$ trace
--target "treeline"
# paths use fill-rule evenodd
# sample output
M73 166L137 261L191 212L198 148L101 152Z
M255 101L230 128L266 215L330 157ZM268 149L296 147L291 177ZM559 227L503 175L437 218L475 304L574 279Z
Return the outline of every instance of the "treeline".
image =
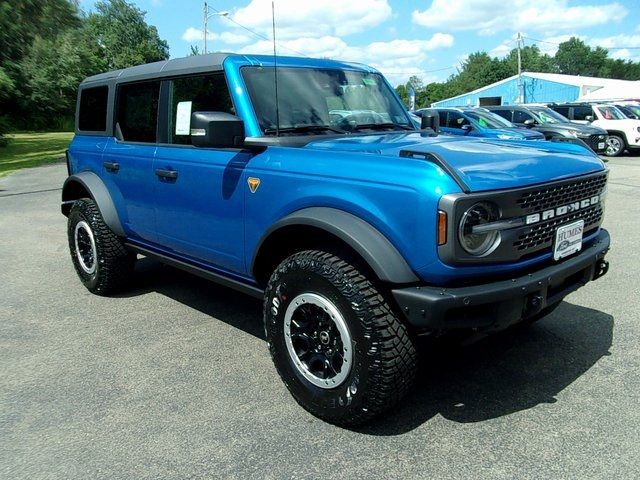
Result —
M541 53L537 45L527 46L521 49L522 71L547 73L555 73L632 80L640 80L640 62L609 58L607 50L601 47L592 48L579 39L574 37L560 44L555 56ZM419 77L413 76L406 84L397 86L396 90L405 103L409 105L408 87L412 86L416 92L416 108L428 107L431 103L469 92L517 74L517 49L513 49L505 58L492 57L485 52L473 53L463 62L457 72L449 77L445 82L425 84Z
M78 85L82 79L92 74L169 58L169 48L167 42L159 38L156 28L147 24L144 19L146 13L124 0L103 0L97 3L94 12L86 14L80 10L78 0L14 0L0 2L0 134L12 130L55 130L71 127Z

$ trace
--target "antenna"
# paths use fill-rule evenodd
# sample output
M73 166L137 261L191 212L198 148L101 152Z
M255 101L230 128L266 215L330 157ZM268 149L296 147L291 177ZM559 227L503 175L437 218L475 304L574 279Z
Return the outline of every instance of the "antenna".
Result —
M277 61L276 46L276 37L275 16L275 12L274 1L272 0L272 28L273 46L274 68L274 75L275 97L276 119L276 137L279 137L279 131L280 123L279 112L278 89Z

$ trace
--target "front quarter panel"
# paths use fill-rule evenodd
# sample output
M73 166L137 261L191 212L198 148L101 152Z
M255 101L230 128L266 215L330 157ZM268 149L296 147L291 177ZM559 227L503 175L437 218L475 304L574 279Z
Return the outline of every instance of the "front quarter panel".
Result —
M263 236L276 222L294 212L311 207L327 207L351 213L370 224L386 237L416 273L437 258L435 241L438 199L444 194L461 191L454 181L435 165L424 160L388 157L373 153L354 153L280 147L272 147L250 160L244 178L257 178L261 181L255 193L251 193L245 179L246 198L246 263L248 271Z

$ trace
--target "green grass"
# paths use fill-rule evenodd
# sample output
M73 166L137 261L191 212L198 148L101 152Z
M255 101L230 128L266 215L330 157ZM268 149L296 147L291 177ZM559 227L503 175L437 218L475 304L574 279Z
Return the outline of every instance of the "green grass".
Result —
M4 147L0 147L0 178L21 169L35 167L63 160L65 151L73 136L73 132L57 132L49 133L20 133L7 135L10 143Z

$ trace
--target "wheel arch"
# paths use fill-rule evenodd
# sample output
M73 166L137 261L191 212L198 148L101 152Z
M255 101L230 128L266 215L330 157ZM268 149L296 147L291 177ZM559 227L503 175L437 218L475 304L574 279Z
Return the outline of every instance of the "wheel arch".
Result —
M333 246L344 246L357 255L381 281L397 284L413 283L420 281L398 250L381 232L367 222L345 211L326 207L311 207L294 212L278 221L267 231L258 244L251 265L251 271L259 284L265 285L271 273L284 258L302 248L320 248L328 242Z
M104 183L96 173L85 171L68 177L64 183L62 190L62 201L61 210L64 215L68 216L72 206L75 201L81 198L90 198L94 201L104 220L108 227L118 236L125 236L124 230L121 223L114 203L107 188Z
M628 148L628 143L626 134L622 131L613 130L607 129L608 136L609 135L615 135L621 137L624 143L624 148Z

